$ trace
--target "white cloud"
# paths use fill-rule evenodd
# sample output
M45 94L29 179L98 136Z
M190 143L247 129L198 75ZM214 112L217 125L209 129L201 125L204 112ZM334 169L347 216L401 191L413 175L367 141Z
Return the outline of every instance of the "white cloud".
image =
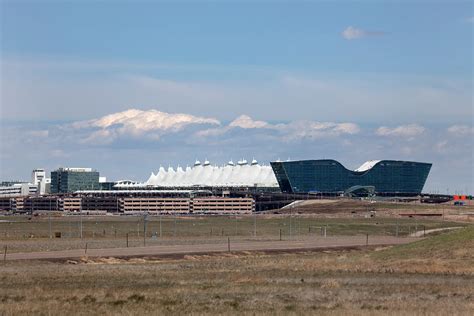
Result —
M345 39L350 40L361 38L365 36L366 35L365 31L362 30L351 26L348 26L342 33L342 35Z
M230 127L239 127L245 129L263 128L267 128L271 126L270 124L264 121L261 121L253 120L250 116L246 115L241 115L229 124Z
M222 135L236 128L249 129L258 129L271 131L274 136L286 140L308 138L316 138L346 135L351 135L359 133L360 129L358 125L354 123L316 122L314 121L295 121L284 124L271 124L267 122L253 120L249 115L240 115L237 119L233 120L230 124L221 128L215 128L196 132L196 135L201 137L216 136Z
M289 124L284 127L284 138L289 140L293 139L312 138L316 138L331 137L345 135L353 135L359 133L360 129L358 125L353 123L344 123L324 122L302 121L297 121Z
M463 125L452 125L454 126L450 126L447 130L450 134L457 135L465 135L474 134L474 128L473 126Z
M203 130L196 132L196 136L203 137L213 136L213 137L222 135L236 128L247 129L274 129L275 126L264 121L253 120L250 116L246 115L241 115L231 122L226 126L218 128L214 128Z
M334 131L343 134L356 134L360 132L360 129L358 125L353 123L340 123L335 125Z
M75 124L79 126L83 124L94 127L107 128L118 124L140 133L153 130L168 130L177 131L190 124L207 124L220 125L219 121L213 118L209 118L199 117L187 114L181 114L167 113L152 109L152 110L145 111L136 109L130 109L125 111L111 114L98 119L88 121L87 122Z
M380 36L384 34L383 32L368 31L358 28L352 26L348 26L341 34L345 39L350 40L358 39L370 36Z
M424 133L425 129L424 127L416 124L411 124L409 125L403 125L393 128L386 127L384 126L380 127L376 130L376 134L380 136L384 136L407 137L414 137L420 135Z
M219 121L213 118L200 117L187 114L177 114L158 111L153 109L145 111L136 109L130 109L125 111L111 114L100 118L86 121L75 122L70 125L73 129L100 129L93 132L86 138L82 141L86 143L98 143L103 144L111 142L120 136L138 137L145 135L149 138L158 139L161 134L177 132L190 125L220 125Z

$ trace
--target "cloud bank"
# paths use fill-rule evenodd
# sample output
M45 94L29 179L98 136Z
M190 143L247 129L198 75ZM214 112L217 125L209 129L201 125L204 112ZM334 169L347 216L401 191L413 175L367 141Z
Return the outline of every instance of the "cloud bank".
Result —
M82 121L63 123L23 124L3 125L0 137L0 163L9 168L1 168L1 178L18 178L17 170L24 170L26 180L31 168L42 167L51 170L60 166L88 166L96 168L104 175L116 180L126 177L137 180L144 180L151 171L156 171L160 165L190 164L196 159L208 159L215 164L224 163L230 159L255 158L263 163L280 159L309 159L330 158L339 160L349 168L355 168L365 161L372 159L395 159L432 162L434 166L425 191L450 187L451 193L471 190L473 164L472 149L466 145L466 139L472 138L473 129L472 125L461 123L442 127L421 125L415 122L396 126L374 126L352 122L340 122L301 120L275 122L253 118L247 114L242 114L229 121L222 121L211 117L169 112L156 109L139 110L129 109Z
M288 141L290 140L308 138L320 138L333 137L343 135L354 135L360 132L358 124L346 122L341 123L333 122L321 122L305 120L301 120L284 123L272 124L268 122L254 119L247 115L241 115L226 126L204 130L197 132L197 135L203 137L217 137L237 129L249 130L247 129L266 131L268 135L272 135L279 139Z
M378 128L375 133L380 136L384 136L405 137L412 137L420 135L425 132L425 128L424 127L417 124L411 124L407 125L403 125L392 128L383 126Z
M447 129L450 134L461 136L469 136L470 134L474 134L474 127L466 125L455 125L451 126Z

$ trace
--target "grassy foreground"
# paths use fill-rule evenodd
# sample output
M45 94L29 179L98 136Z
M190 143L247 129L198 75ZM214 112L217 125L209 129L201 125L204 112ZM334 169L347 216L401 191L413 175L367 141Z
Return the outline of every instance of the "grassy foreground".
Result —
M474 251L474 226L435 236L412 244L383 249L345 252L333 251L306 253L270 254L235 254L208 256L188 256L181 259L139 259L121 260L114 258L91 260L85 258L77 262L7 262L0 265L0 315L27 314L183 314L303 314L383 314L404 315L408 314L469 315L474 314Z

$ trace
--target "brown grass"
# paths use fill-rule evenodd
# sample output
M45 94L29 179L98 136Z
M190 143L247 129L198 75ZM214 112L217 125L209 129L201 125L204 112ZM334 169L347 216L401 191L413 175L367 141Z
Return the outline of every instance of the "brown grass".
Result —
M54 262L30 262L8 263L1 268L0 303L0 314L10 315L25 314L209 314L346 314L388 314L399 315L428 313L436 315L457 314L472 314L474 307L472 300L474 296L474 275L465 271L439 271L436 265L427 265L423 272L417 271L419 265L427 262L399 261L392 264L369 260L371 253L348 252L330 253L308 253L276 255L255 254L239 256L194 256L182 260L104 259L93 260L86 259L62 263Z
M472 249L474 227L435 236L412 244L367 251L335 251L276 254L249 253L194 256L186 256L182 259L138 258L125 259L107 258L73 260L52 262L44 261L5 262L0 264L0 315L39 314L75 314L79 315L102 314L106 315L155 314L257 314L388 315L426 314L435 315L472 315L474 311L474 253L463 249Z

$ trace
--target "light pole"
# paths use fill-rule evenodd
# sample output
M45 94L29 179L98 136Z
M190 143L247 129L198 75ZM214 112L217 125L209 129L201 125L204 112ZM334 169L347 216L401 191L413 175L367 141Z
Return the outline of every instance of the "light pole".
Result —
M146 237L147 221L147 215L149 214L145 213L144 216L144 227L143 242L144 246L146 246Z
M51 226L51 214L50 212L52 211L48 212L49 229L49 236L50 240L52 238L52 234L51 229L52 231Z
M290 210L289 225L289 238L291 241L292 237L292 214L294 205L291 205Z
M159 224L160 238L162 238L162 214L160 214L159 219Z
M174 234L173 232L174 237L176 237L177 227L177 219L175 214L174 219Z
M238 232L238 226L237 228L238 220L237 213L235 216L235 236L237 236Z
M83 237L83 227L82 212L82 200L81 198L80 209L80 238L82 241Z

